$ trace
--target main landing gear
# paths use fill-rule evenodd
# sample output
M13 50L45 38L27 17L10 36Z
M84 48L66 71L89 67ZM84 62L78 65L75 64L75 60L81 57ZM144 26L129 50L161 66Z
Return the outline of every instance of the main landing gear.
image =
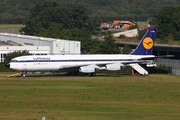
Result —
M75 71L71 71L69 72L65 75L74 76L96 76L96 72L90 73L84 73Z
M96 72L92 73L88 73L88 76L96 76Z

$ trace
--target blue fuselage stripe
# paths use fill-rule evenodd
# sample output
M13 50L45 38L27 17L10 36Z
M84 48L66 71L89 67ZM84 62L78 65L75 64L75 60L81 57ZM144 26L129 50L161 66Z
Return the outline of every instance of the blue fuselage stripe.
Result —
M115 61L117 62L124 61L134 61L134 59L96 59L92 60L28 60L14 61L9 61L12 62L104 62L109 61L107 62L111 61ZM136 61L139 61L140 59L137 60L136 58Z

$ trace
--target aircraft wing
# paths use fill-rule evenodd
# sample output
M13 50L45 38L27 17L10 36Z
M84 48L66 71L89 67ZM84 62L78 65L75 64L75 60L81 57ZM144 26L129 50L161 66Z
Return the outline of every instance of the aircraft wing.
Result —
M143 61L144 60L139 61L141 60L136 60L132 61L120 62L114 62L104 63L90 64L89 65L87 64L73 65L74 66L69 65L71 66L61 66L59 69L59 71L79 71L82 67L85 68L90 69L88 68L97 69L106 69L107 66L112 67L123 66L127 66L128 64L137 63L142 63Z
M136 63L141 63L145 61L140 60L142 61L132 61L126 62L122 62L120 63L124 65Z

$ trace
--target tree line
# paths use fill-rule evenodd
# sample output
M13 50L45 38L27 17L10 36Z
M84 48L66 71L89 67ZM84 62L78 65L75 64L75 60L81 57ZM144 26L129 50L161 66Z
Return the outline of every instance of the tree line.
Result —
M105 40L104 41L100 41L96 39L92 39L91 35L95 34L99 30L100 26L100 20L97 18L92 18L88 16L86 9L82 4L71 4L70 6L66 7L53 1L54 2L46 2L37 5L30 10L30 15L26 18L24 24L26 25L19 31L22 33L26 35L39 36L55 38L81 41L81 49L82 53L110 53L108 54L115 53L120 53L120 52L117 48L115 41L110 33L105 36Z
M170 42L176 40L180 40L179 28L179 7L180 1L178 0L120 0L122 1L116 0L89 0L91 1L83 0L72 0L68 1L62 0L56 0L52 1L48 0L18 0L14 1L6 0L1 0L0 3L1 7L0 8L0 23L17 23L24 24L30 28L23 31L30 35L47 36L56 38L73 39L78 40L82 39L82 36L89 38L91 34L97 30L99 22L102 22L110 20L118 19L122 20L143 21L150 20L150 24L155 25L158 29L157 33L157 37L162 41L166 42ZM41 10L45 6L41 5L46 1L52 2L52 4L46 5L47 10ZM32 21L40 22L37 24L32 24L31 20ZM72 20L70 14L74 14L73 18ZM57 24L58 20L63 24ZM61 31L60 34L53 31ZM50 6L56 7L53 10ZM83 15L75 16L80 13ZM42 18L38 18L39 15ZM27 22L29 18L29 24ZM33 34L29 31L34 32ZM39 27L40 29L36 29ZM88 32L86 31L88 28ZM76 4L76 6L73 5ZM68 31L71 30L71 32Z
M180 6L168 6L163 8L155 15L155 16L152 22L152 24L154 24L157 28L157 37L161 39L160 40L168 43L169 42L176 41L180 41Z
M87 9L84 5L77 3L71 4L67 7L54 1L48 1L37 5L33 7L29 10L29 15L24 19L24 23L25 27L23 27L20 31L22 34L39 36L57 38L64 39L81 41L81 52L86 53L96 54L94 53L103 54L111 54L126 53L130 53L131 49L126 45L121 51L118 47L115 41L110 32L105 32L104 41L100 41L96 39L92 39L91 35L95 34L98 30L99 33L99 27L101 20L97 18L90 17L88 14ZM180 36L179 32L180 30L180 21L179 16L180 10L180 6L168 6L162 8L158 13L154 15L154 17L150 23L158 28L157 37L163 41L167 41L167 42L176 40L180 40Z
M141 21L145 21L149 18L151 18L162 8L169 5L175 6L180 4L179 0L128 0L80 0L53 0L56 2L66 7L72 4L77 3L83 4L87 9L87 13L89 17L97 17L104 21L116 19L130 20L134 21L138 21L138 19ZM18 24L16 23L22 24L25 17L29 16L29 11L30 9L38 4L42 4L44 2L49 0L1 0L0 3L0 23L13 23Z
M87 9L84 5L76 3L72 4L71 4L67 7L68 6L63 6L57 2L53 1L49 1L51 2L45 2L41 4L38 4L29 11L30 14L26 18L24 21L25 27L21 29L21 32L27 35L32 35L39 36L56 38L81 41L82 47L81 46L81 51L83 51L93 53L123 53L123 52L119 50L114 47L115 41L111 35L111 34L106 32L104 41L103 42L96 39L92 39L91 35L95 34L99 30L99 26L101 21L100 19L96 18L89 17L87 10ZM157 14L154 14L154 18L150 21L150 24L153 25L158 28L157 33L157 37L162 41L167 42L176 40L180 40L180 33L179 35L180 27L180 6L166 6L161 9ZM144 30L143 32L139 32L141 38L141 33L144 33ZM111 42L108 41L111 40Z

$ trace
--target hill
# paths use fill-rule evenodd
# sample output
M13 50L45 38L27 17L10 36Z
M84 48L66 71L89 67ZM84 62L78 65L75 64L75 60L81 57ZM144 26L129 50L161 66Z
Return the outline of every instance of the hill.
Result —
M57 2L61 4L66 6L75 3L79 3L85 5L87 9L87 11L90 17L98 17L105 21L105 20L120 19L138 21L136 20L143 21L144 21L154 16L162 7L170 5L179 5L180 1L176 0L125 0L120 0L122 1L116 0L87 0L65 0L67 1L61 0L54 0ZM0 3L0 14L1 20L0 18L0 23L22 23L24 18L28 15L29 9L36 5L42 3L47 0L14 0L16 1L8 0L1 0Z

